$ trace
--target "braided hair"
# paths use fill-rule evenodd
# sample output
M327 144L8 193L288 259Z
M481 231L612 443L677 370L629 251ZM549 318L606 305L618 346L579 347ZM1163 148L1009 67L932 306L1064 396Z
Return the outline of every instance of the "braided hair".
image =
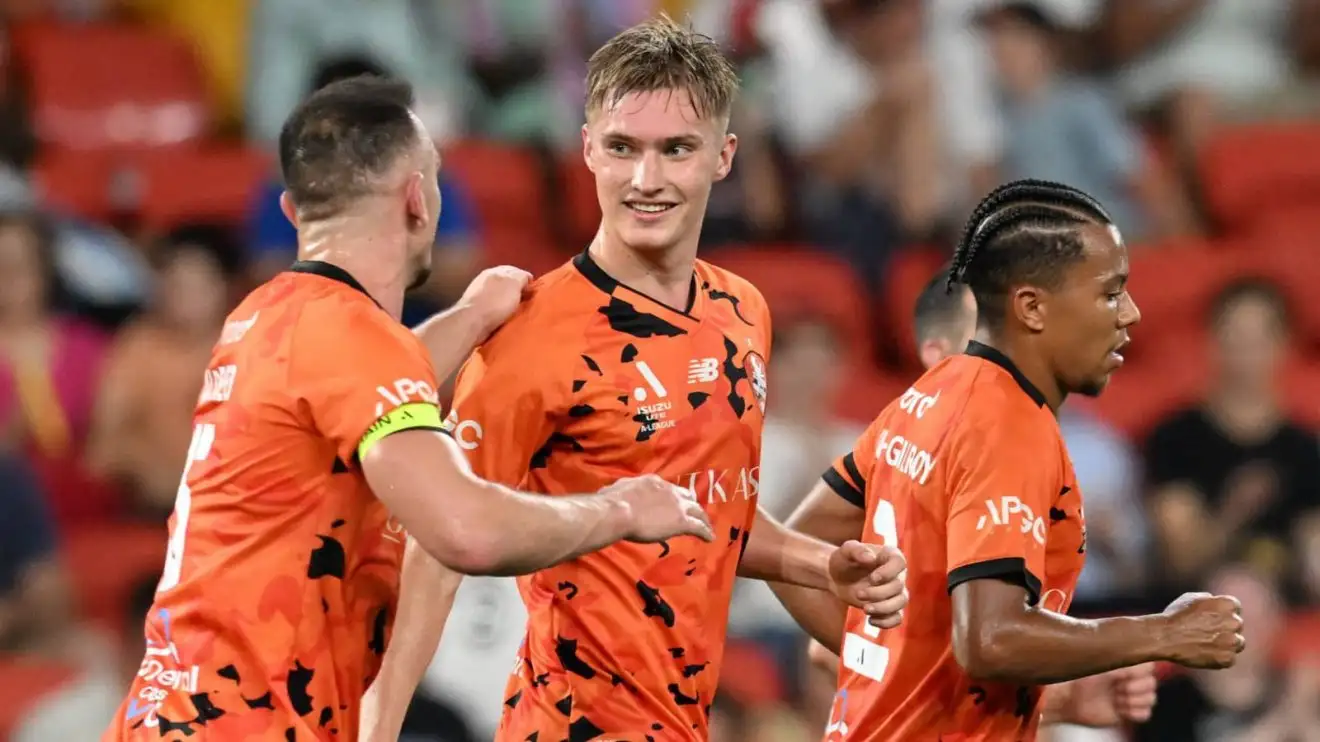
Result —
M996 188L984 198L969 217L954 255L946 288L950 292L960 283L969 287L977 300L979 318L992 325L1002 319L997 311L989 311L1005 298L1012 285L1025 282L1054 287L1061 278L1061 268L1080 258L1083 251L1078 229L1086 224L1112 225L1112 218L1099 202L1084 192L1063 184L1040 180L1017 180Z

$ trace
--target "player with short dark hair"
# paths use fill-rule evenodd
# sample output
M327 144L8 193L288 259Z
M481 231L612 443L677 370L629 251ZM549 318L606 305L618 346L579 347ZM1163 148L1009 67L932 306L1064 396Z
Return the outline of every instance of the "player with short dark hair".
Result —
M1127 291L1127 249L1103 208L1082 192L1053 182L1017 181L993 191L974 211L959 244L946 285L954 292L968 286L976 301L977 331L964 352L938 363L878 415L850 453L838 459L789 523L833 543L860 537L868 543L898 544L907 556L910 601L902 627L880 632L862 613L848 609L844 625L816 606L803 607L790 590L780 594L795 615L816 611L803 622L826 647L839 651L842 666L826 738L896 742L937 738L1033 740L1045 710L1066 721L1067 704L1049 708L1042 701L1044 686L1162 660L1208 669L1231 665L1242 646L1240 607L1232 597L1186 594L1160 615L1086 620L1065 616L1086 551L1082 498L1054 415L1069 393L1098 394L1123 360L1119 354L1140 314Z
M772 332L765 300L749 282L697 258L698 239L712 185L729 173L738 140L726 128L737 79L715 42L662 16L624 31L596 52L588 62L586 124L582 131L584 161L594 175L603 218L597 236L583 254L535 281L529 298L503 328L473 354L458 378L450 424L477 474L559 498L559 494L625 474L653 471L694 491L714 524L715 544L677 537L657 546L621 545L518 580L528 610L527 633L507 687L498 740L704 740L721 667L731 592L736 576L785 581L847 597L892 625L902 604L901 555L856 543L838 548L791 532L758 511L759 463ZM377 718L370 740L394 740L412 691L436 648L458 579L411 553L404 568L402 618L380 677L370 690L367 707Z
M448 567L470 573L517 574L544 567L623 539L653 542L684 533L712 539L708 520L689 493L654 476L624 480L595 495L545 499L473 477L453 440L441 433L436 370L446 373L517 307L527 276L516 269L494 269L477 278L457 306L412 334L399 321L405 291L427 273L439 210L437 150L416 116L406 84L362 77L332 84L297 106L280 135L281 163L287 186L281 205L298 230L300 259L291 268L255 290L229 315L217 342L194 413L194 433L171 521L166 562L145 627L146 651L128 698L106 733L105 740L303 740L357 737L360 698L380 664L394 618L405 533Z

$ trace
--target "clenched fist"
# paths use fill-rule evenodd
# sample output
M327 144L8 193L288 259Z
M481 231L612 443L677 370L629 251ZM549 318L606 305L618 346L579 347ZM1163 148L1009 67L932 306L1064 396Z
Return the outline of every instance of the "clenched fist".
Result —
M708 542L713 541L713 533L708 517L697 501L692 491L675 485L655 475L645 475L620 480L600 490L601 495L615 499L628 507L629 529L625 538L630 541L644 543L655 543L674 536L694 535Z
M508 319L521 303L525 290L532 278L530 273L512 266L498 266L481 271L471 282L458 303L472 308L479 318L483 339L488 336Z
M1206 593L1187 593L1175 600L1163 612L1166 628L1167 656L1169 660L1186 667L1204 669L1220 669L1232 666L1245 645L1240 602L1232 596L1217 596Z

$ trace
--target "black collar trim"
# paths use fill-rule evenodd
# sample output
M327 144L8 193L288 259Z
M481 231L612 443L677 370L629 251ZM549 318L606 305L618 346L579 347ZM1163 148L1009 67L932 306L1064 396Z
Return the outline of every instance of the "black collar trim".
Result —
M681 310L659 301L648 295L623 284L612 277L590 256L589 251L584 251L573 258L573 265L584 277L603 292L612 295L617 288L622 286L630 291L674 312L692 318L692 312L695 306L698 288L695 271L692 278L688 301L685 309Z
M380 306L360 282L344 269L336 265L324 261L304 260L294 262L287 270L296 273L303 273L315 275L342 283L370 298L373 302Z
M974 340L969 342L965 352L968 355L986 360L999 366L1009 373L1022 390L1040 407L1047 407L1047 400L1045 396L1021 371L1010 358L997 349Z

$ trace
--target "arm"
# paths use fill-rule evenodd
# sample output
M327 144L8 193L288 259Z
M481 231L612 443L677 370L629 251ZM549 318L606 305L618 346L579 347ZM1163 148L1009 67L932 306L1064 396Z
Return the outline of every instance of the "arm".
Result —
M1061 682L1165 658L1164 616L1123 617L1091 620L1076 619L1028 604L1029 594L1025 587L996 579L975 579L959 584L952 593L953 617L953 647L956 660L973 679L1035 686Z
M820 481L786 523L790 528L832 544L840 544L847 540L860 538L864 528L864 509L843 498L825 481ZM819 591L790 585L771 583L770 587L789 613L817 643L835 654L839 652L844 630L847 605L833 596L822 596Z
M360 728L362 742L397 739L410 701L437 649L462 577L433 559L413 539L409 537L403 563L398 605L394 631L382 661L380 673L364 695Z
M792 531L772 518L762 509L758 508L745 552L738 566L738 576L744 578L785 583L815 590L829 590L832 586L828 568L830 556L836 547L812 537Z

